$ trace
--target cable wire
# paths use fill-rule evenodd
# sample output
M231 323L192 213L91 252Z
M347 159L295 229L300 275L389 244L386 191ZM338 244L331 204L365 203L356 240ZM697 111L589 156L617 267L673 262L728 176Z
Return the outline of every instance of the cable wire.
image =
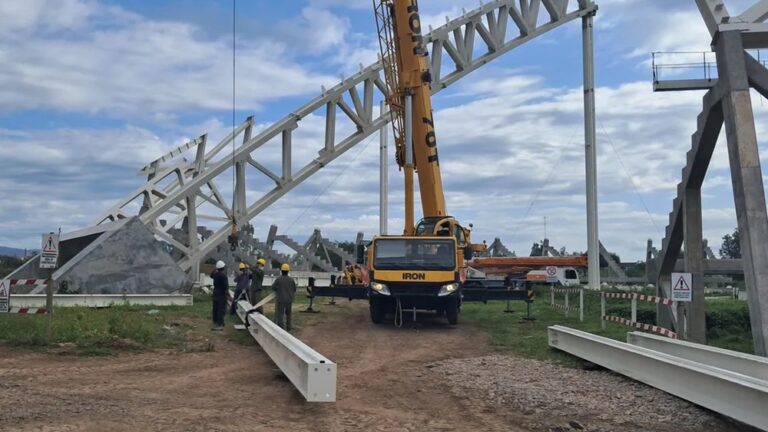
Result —
M232 0L232 5L232 83L232 168L233 206L233 210L235 209L236 197L236 155L236 141L235 137L236 123L236 0Z
M608 133L602 122L600 121L600 128L607 139L625 175L628 179L636 196L637 196L646 212L650 220L652 225L657 232L657 233L661 233L661 231L654 220L651 213L648 208L644 200L640 194L631 176L615 146L611 137Z
M339 172L334 179L330 182L316 195L311 203L305 207L301 213L293 220L286 230L286 235L290 234L290 231L295 224L303 217L310 208L314 206L320 197L324 195L326 191L338 181L347 171L358 158L367 148L377 135L371 135L368 140L361 149L346 166L346 167Z

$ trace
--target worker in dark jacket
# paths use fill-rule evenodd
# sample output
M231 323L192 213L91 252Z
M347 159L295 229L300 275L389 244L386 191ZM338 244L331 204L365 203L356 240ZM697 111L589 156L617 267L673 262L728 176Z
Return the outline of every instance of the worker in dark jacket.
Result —
M214 329L219 329L224 326L224 318L226 311L226 299L229 282L226 272L226 264L222 261L218 261L216 264L216 269L211 275L213 282L213 295L212 318Z
M244 298L248 301L250 301L249 295L250 275L247 265L244 263L240 263L239 268L240 273L236 275L235 279L236 287L232 303L230 307L230 314L235 316L237 309L237 302Z
M257 260L257 267L251 272L250 293L249 297L252 305L256 305L261 299L263 289L264 269L266 262L262 257ZM263 309L264 308L260 307L256 309L259 313L263 313Z
M296 288L296 283L288 274L290 270L290 266L286 263L281 265L281 275L274 282L272 286L276 296L275 320L276 324L287 331L291 331L291 310Z

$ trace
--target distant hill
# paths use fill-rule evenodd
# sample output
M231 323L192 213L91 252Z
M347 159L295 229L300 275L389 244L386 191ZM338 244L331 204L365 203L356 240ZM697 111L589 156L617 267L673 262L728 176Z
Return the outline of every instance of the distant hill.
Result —
M25 250L23 249L12 248L8 247L0 246L0 255L6 256L10 256L22 258L24 255ZM27 250L27 254L30 255L36 253L36 250Z

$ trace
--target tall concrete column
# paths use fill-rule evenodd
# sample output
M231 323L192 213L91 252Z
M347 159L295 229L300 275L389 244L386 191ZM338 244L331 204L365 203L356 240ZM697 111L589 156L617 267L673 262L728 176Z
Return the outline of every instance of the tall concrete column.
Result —
M583 57L584 103L585 125L586 192L587 226L588 248L588 285L590 289L600 289L600 263L599 254L597 172L595 106L594 69L593 24L594 13L582 17Z
M693 342L706 343L704 276L703 271L704 248L703 243L701 197L701 188L695 189L686 189L683 201L684 213L685 271L692 274L692 300L689 304L681 302L682 310L678 309L678 318L684 313L686 324L686 331L685 338Z
M765 193L759 157L755 126L741 35L738 31L717 32L714 42L717 54L719 80L726 84L726 91L723 101L723 106L735 205L737 215L753 339L756 355L768 356L768 216L766 209Z

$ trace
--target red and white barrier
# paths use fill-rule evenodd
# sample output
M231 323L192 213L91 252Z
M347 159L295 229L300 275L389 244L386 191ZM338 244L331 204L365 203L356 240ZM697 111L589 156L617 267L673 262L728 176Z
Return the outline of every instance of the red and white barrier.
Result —
M42 285L46 285L49 279L9 279L11 286L19 285L23 285L27 286L34 285L38 286Z
M674 301L670 299L667 299L655 296L648 295L635 293L602 293L606 298L613 299L638 300L652 303L657 304L669 305L669 306L673 305Z
M33 315L42 314L46 314L47 312L46 308L17 308L11 307L8 313L15 314L28 314Z
M604 316L601 318L605 321L609 321L630 326L636 329L649 332L676 339L678 338L678 335L674 332L668 329L654 325L643 323L633 322L624 318L619 317L615 316Z
M605 322L609 321L629 326L638 330L646 331L676 339L678 336L674 331L665 328L650 324L642 323L637 321L637 301L642 301L650 303L667 305L671 306L677 303L672 300L654 296L636 293L627 293L603 292L601 295L601 327L605 330ZM626 319L621 317L606 315L606 299L618 299L631 301L631 319Z

